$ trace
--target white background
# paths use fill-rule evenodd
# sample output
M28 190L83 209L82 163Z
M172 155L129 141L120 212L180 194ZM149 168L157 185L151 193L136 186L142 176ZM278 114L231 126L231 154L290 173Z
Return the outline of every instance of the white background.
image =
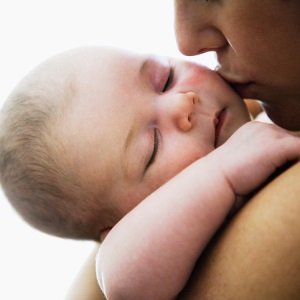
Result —
M22 77L38 64L47 58L57 53L74 47L88 45L111 45L131 49L135 51L148 52L171 56L180 56L176 46L173 24L173 0L153 0L149 1L137 0L47 0L0 0L0 107L12 89ZM0 299L11 300L23 299L38 300L63 300L68 288L84 260L93 247L93 243L66 240L48 236L31 228L16 215L0 190ZM204 55L200 61L210 67L214 67L214 60L212 55Z

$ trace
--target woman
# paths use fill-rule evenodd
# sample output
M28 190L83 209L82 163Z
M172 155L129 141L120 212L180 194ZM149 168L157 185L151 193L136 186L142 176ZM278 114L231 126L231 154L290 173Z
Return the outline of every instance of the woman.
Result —
M176 21L175 23L178 46L182 53L188 55L195 55L209 51L215 51L219 62L218 72L224 78L237 90L242 97L261 99L266 112L275 123L289 130L300 130L300 58L298 52L300 44L300 2L296 0L286 1L251 0L205 1L175 0ZM195 270L194 276L180 299L300 299L300 239L298 234L300 223L298 216L300 209L299 192L300 164L298 163L283 173L258 193L216 238Z

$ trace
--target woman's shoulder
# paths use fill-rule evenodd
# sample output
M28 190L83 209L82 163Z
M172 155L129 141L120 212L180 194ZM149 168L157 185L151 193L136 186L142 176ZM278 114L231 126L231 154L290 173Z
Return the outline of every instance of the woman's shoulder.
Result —
M288 169L283 173L277 177L269 184L263 189L253 198L254 202L266 202L266 205L275 205L279 207L283 205L291 205L300 208L300 186L299 182L300 178L300 161Z
M297 163L273 180L251 199L227 226L217 235L200 260L190 281L180 299L190 300L198 299L300 299L300 237L299 233L300 227L300 220L299 216L300 208L300 163Z

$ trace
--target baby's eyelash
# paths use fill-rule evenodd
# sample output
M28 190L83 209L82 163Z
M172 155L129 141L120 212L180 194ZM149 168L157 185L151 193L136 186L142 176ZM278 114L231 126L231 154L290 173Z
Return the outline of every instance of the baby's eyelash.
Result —
M153 150L150 158L147 164L146 169L146 170L156 161L159 148L159 144L160 142L159 138L158 129L156 128L154 128L153 133L154 137L153 138Z
M174 73L174 69L172 68L170 68L170 70L169 75L163 88L162 92L166 92L170 86L173 80Z

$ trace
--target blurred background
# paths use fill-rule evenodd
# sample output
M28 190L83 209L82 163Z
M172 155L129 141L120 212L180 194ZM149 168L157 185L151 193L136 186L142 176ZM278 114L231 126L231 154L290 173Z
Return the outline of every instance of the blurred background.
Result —
M74 47L89 45L106 45L115 46L146 53L153 53L170 56L182 57L177 49L173 25L174 21L173 0L153 0L149 1L133 0L37 0L1 0L0 5L0 108L10 92L20 79L39 63L51 56ZM11 300L21 299L40 300L58 300L63 299L72 281L86 258L93 248L95 243L84 241L72 241L49 236L39 232L27 225L12 209L0 189L0 299ZM200 57L187 59L197 60L211 68L215 66L214 54L206 54Z

